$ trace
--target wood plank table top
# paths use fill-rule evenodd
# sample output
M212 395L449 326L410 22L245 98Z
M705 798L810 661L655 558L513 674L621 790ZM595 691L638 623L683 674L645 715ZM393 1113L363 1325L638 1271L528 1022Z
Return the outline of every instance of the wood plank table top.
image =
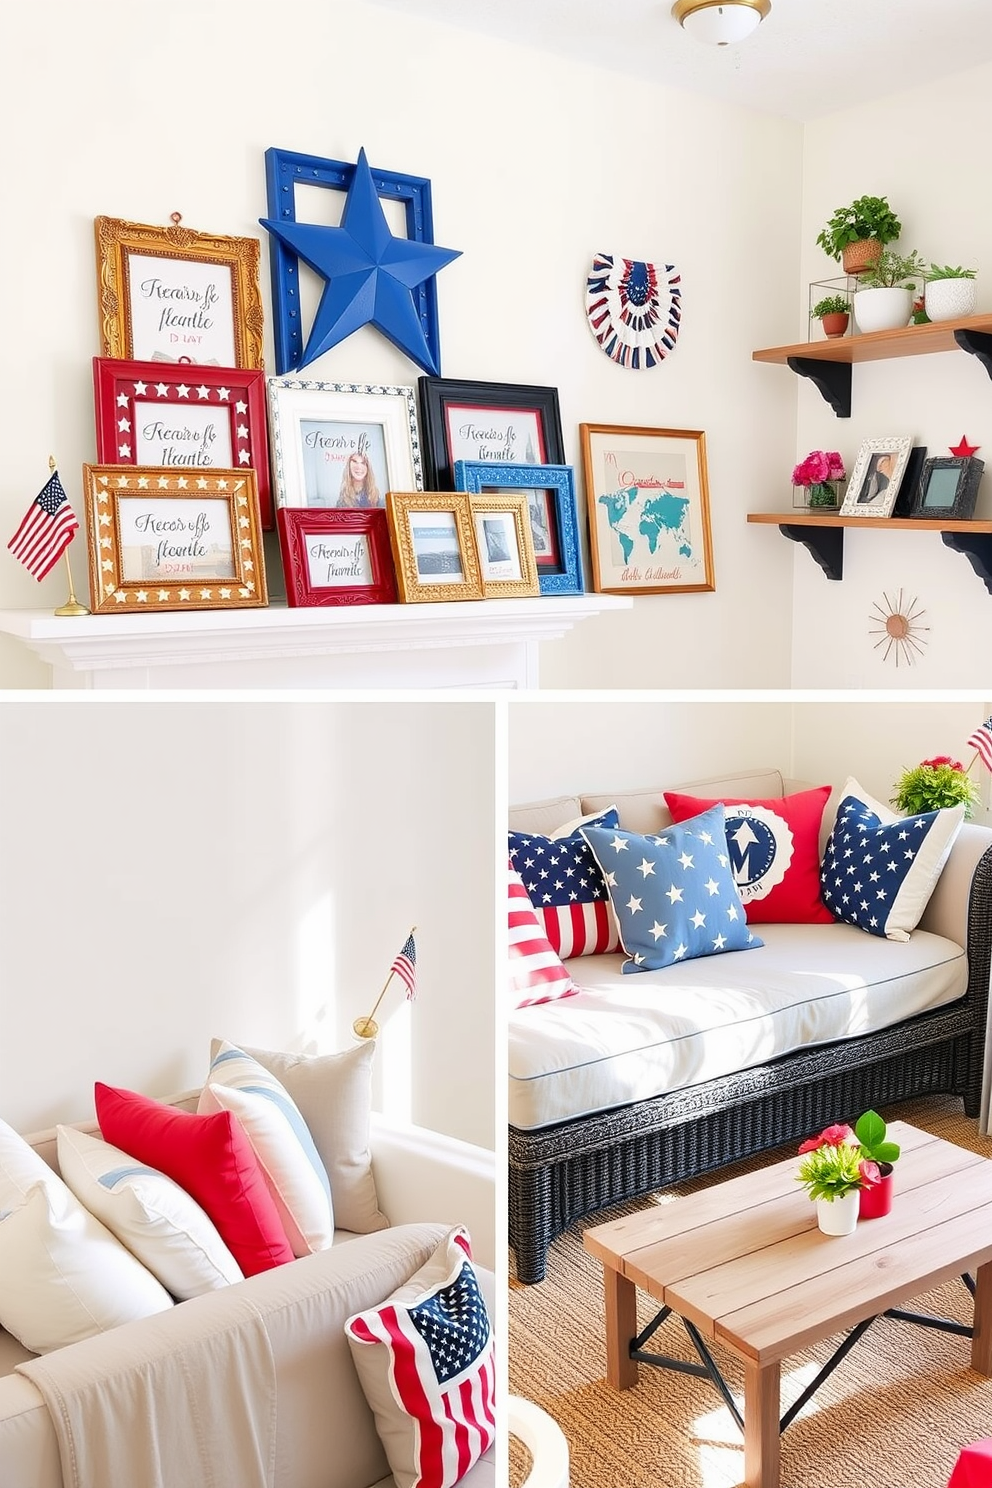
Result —
M860 1222L852 1236L830 1237L817 1230L815 1206L796 1180L797 1157L710 1187L694 1195L586 1230L583 1243L605 1266L696 1325L704 1337L725 1345L742 1358L762 1366L926 1291L946 1279L976 1269L992 1259L992 1162L904 1123L891 1123L888 1135L903 1148L896 1167L892 1212L882 1218Z

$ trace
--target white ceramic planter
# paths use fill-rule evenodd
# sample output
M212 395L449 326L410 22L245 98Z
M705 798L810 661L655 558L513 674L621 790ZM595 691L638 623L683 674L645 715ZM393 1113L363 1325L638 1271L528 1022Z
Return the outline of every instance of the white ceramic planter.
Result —
M926 312L930 320L936 322L969 317L975 313L977 298L977 285L975 279L949 278L929 281L925 287L924 299Z
M912 313L912 291L903 287L885 287L859 290L853 294L853 307L855 319L860 331L864 333L904 328L909 324Z
M816 1203L818 1226L821 1232L835 1236L848 1235L854 1232L858 1221L860 1204L860 1191L856 1189L832 1201L817 1198Z

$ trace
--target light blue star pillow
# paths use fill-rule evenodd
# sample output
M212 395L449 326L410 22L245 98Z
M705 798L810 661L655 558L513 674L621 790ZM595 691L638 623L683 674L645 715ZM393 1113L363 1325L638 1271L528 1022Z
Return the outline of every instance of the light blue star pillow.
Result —
M921 918L964 820L964 805L901 817L868 794L852 776L847 779L821 867L822 898L834 916L871 934L905 942Z
M629 959L623 964L623 973L654 970L701 956L760 947L764 942L749 929L727 851L724 807L720 805L656 835L645 836L618 829L587 827L580 829L602 870L619 927L621 944Z

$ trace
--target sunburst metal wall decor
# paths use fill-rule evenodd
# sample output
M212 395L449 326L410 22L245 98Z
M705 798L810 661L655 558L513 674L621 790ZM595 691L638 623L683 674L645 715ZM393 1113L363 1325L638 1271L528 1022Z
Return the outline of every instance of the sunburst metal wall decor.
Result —
M874 649L881 650L881 661L887 661L891 658L897 667L902 663L909 665L922 656L929 641L930 626L921 624L920 619L926 612L915 597L907 601L904 597L904 592L901 588L892 599L883 592L883 603L873 602L869 634L880 637L874 644Z

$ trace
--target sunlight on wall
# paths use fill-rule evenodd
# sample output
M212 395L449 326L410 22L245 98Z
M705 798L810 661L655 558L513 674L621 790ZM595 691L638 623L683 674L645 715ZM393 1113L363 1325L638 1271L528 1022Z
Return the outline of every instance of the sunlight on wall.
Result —
M405 999L380 1025L378 1056L381 1063L382 1081L381 1109L386 1116L397 1121L409 1123L412 1119L412 1016L414 1004Z
M336 983L336 945L332 896L329 891L312 903L299 920L297 948L296 995L298 1037L301 1051L316 1053L332 1052L337 1046L335 1027Z

